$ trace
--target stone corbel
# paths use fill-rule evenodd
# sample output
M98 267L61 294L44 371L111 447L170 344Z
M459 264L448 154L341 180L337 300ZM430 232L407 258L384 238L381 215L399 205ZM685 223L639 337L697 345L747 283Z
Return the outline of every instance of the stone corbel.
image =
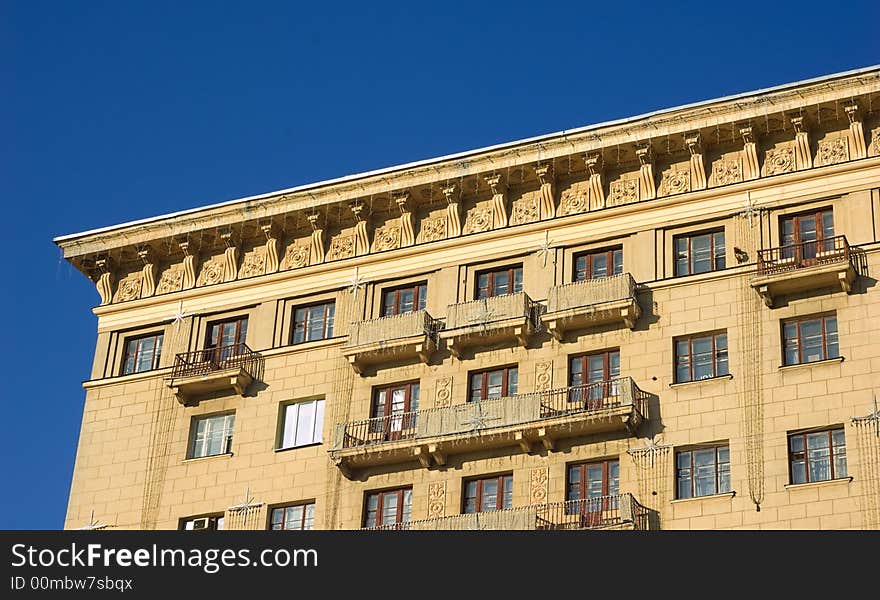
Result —
M744 167L743 180L749 180L757 179L760 175L760 168L757 150L757 139L751 125L744 125L739 128L743 141L743 159Z
M654 156L652 146L649 140L645 142L640 142L636 144L636 153L640 163L640 184L644 194L639 200L648 200L656 198L656 188L654 174Z
M604 165L603 156L601 152L590 152L585 155L585 163L589 176L590 206L590 210L600 209L605 207L606 199L604 189L603 175Z
M237 278L238 270L238 249L234 240L231 228L225 228L220 231L220 236L226 246L224 253L224 269L223 282L233 281Z
M707 178L705 169L704 154L700 132L696 131L685 134L685 140L690 154L691 190L701 190L707 188Z
M109 256L103 256L95 259L95 266L98 272L95 277L96 287L100 297L100 304L103 305L110 303L113 295L113 285L114 283L112 269L112 262Z
M460 188L454 183L450 183L441 189L447 201L447 238L456 237L461 235L462 227L460 205Z
M367 229L368 224L363 215L364 203L358 200L349 203L349 206L356 220L355 231L355 256L369 253L370 249L370 242Z
M795 145L796 169L801 170L812 168L812 153L810 147L810 143L808 123L806 117L800 114L789 116L790 121L795 131Z
M552 164L536 166L536 174L540 183L540 195L541 219L552 219L555 215L555 176Z
M852 141L853 155L853 159L859 159L867 157L867 147L860 109L858 103L854 101L850 104L845 106L844 108L850 123L849 127Z
M264 267L264 273L268 274L277 272L280 266L279 251L279 241L277 238L276 230L271 219L260 223L260 228L266 237L266 242L265 247L266 249Z
M409 192L402 192L394 195L394 200L400 210L401 214L399 221L400 223L400 247L411 246L415 244L415 238L413 221L413 217L410 205L410 196Z
M484 177L492 191L492 201L493 225L495 229L506 227L508 223L507 205L507 185L501 174L492 175Z
M323 262L325 257L325 253L323 235L324 231L320 213L315 212L306 216L312 229L309 256L309 264L318 264Z
M142 281L140 297L142 298L152 296L155 292L157 281L158 269L155 263L154 254L148 246L138 251L138 255L142 261L144 265L142 269Z
M179 247L184 254L184 258L182 263L183 267L183 275L181 289L185 290L194 288L196 281L196 265L198 257L195 253L191 254L189 251L189 240L183 240L178 243Z

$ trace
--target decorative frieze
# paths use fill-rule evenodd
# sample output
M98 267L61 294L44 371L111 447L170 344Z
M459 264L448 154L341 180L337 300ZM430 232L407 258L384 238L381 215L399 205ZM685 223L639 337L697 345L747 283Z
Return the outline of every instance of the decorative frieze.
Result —
M589 211L589 189L588 184L580 183L574 183L567 189L562 192L558 214L562 216L574 214L584 213Z
M499 173L484 177L486 181L489 185L492 192L492 199L491 203L492 211L492 223L491 227L495 229L506 227L508 225L507 202L507 184Z
M448 216L444 214L443 216L427 218L423 220L421 226L418 238L419 243L431 242L447 238L447 226Z
M541 217L541 206L539 203L539 197L534 193L528 193L512 203L512 211L510 221L510 225L516 225L535 222L539 221Z
M139 271L129 275L120 281L115 294L113 298L113 302L121 302L133 300L139 298L141 294L142 282L142 273Z
M621 179L610 183L610 191L609 206L617 206L637 202L639 201L639 179Z
M197 287L222 283L224 279L225 263L225 254L223 255L215 256L208 259L202 265L196 284Z
M872 130L872 134L871 139L872 139L870 149L871 156L875 156L880 155L880 127L879 127Z
M163 271L155 292L157 295L176 292L183 290L184 270L183 264L179 265L172 265Z
M800 170L812 168L812 154L810 148L810 144L808 124L805 116L800 114L788 117L795 130L795 169Z
M867 150L860 108L857 102L854 101L844 107L846 113L849 121L849 127L852 144L852 154L854 159L859 159L867 157Z
M670 169L663 173L660 186L659 193L661 197L690 191L690 187L691 175L689 170L685 169Z
M535 389L539 392L549 391L552 387L552 373L553 365L552 361L543 361L536 364L535 382Z
M817 160L819 166L824 166L849 161L849 150L846 138L841 137L834 139L825 139L820 141L818 145Z
M718 186L727 185L743 181L741 162L740 158L730 158L728 159L720 159L713 164L712 177L711 175L713 185Z
M445 516L446 494L446 481L432 482L428 484L428 501L427 514L428 518L439 518Z
M791 172L795 170L795 152L790 146L786 145L776 148L767 150L765 154L764 169L764 175L769 176Z
M655 199L657 194L654 176L654 155L651 143L649 141L636 144L636 152L640 165L640 187L642 194L641 199L648 200Z
M436 389L434 405L435 408L442 408L451 406L452 402L452 377L445 377L436 379Z
M536 175L540 183L540 219L549 219L555 217L555 174L551 163L544 165L540 165L536 167Z
M477 206L468 211L463 233L467 234L488 231L492 229L493 208L488 206Z
M529 501L530 505L544 504L548 501L549 467L539 467L530 470L529 479Z
M740 134L743 140L743 152L744 162L743 175L745 180L752 180L760 177L760 169L757 150L757 141L753 129L750 125L740 126Z
M606 204L603 179L603 173L604 167L603 156L601 152L590 152L585 155L585 164L589 177L589 191L592 210L604 208Z
M355 235L349 234L341 234L331 238L330 247L327 256L327 260L330 261L354 257L355 256L356 240Z
M399 248L401 245L401 227L399 223L393 223L379 228L375 231L372 251L377 252Z
M241 279L262 275L265 273L265 248L256 248L245 254L241 269L239 271L238 278Z
M704 154L701 135L699 131L686 134L685 139L690 155L690 174L691 180L689 184L689 190L701 190L707 188L707 180L704 159Z
M281 267L286 270L303 267L309 265L310 248L306 245L293 242L287 248L284 259Z

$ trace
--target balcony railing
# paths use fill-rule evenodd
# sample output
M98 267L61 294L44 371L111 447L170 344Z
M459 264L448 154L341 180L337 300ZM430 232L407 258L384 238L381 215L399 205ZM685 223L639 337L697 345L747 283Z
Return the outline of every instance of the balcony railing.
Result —
M340 466L356 466L413 460L415 455L427 467L431 460L443 465L445 455L494 446L519 445L528 451L535 442L552 449L553 439L621 429L635 431L645 418L648 394L637 387L631 378L623 377L595 383L483 401L403 413L382 417L337 424L331 455Z
M524 293L515 293L455 304L448 306L445 329L439 334L441 338L449 341L451 352L458 356L462 348L473 345L483 345L508 339L515 339L522 345L526 345L531 335L540 328L539 306Z
M845 236L841 235L816 241L811 241L758 251L757 272L759 276L796 270L826 264L844 262L851 263L851 250Z
M835 287L849 294L857 275L854 263L852 250L843 235L820 240L805 242L757 251L757 271L751 282L752 287L762 296L767 306L772 307L777 296Z
M176 355L169 385L182 403L187 404L194 395L230 388L239 394L243 394L248 385L257 377L263 359L260 354L253 351L244 343L226 346L209 348Z
M560 338L566 329L571 329L614 322L624 322L628 328L633 328L641 313L636 296L636 282L628 272L612 276L556 286L549 289L546 312L540 317L554 337Z
M423 362L428 362L438 343L438 333L441 324L425 311L420 311L357 322L351 324L348 340L342 351L356 371L360 373L365 365L385 362L389 359L402 358L418 356Z
M543 504L487 512L456 515L382 525L363 529L379 531L451 530L558 530L603 529L607 528L645 530L649 529L649 511L629 493L587 499Z

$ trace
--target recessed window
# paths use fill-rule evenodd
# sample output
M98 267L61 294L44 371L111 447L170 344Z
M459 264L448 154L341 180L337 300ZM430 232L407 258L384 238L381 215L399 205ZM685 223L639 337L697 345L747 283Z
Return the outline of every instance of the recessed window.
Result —
M476 298L481 299L509 294L522 292L523 276L523 271L522 266L511 266L477 273L476 282Z
M577 282L606 277L614 275L621 274L623 270L623 252L622 248L615 248L606 250L581 254L575 257L575 270L573 280Z
M322 437L325 403L323 399L291 403L282 406L282 420L280 449L284 449L313 444L322 443Z
M833 213L831 209L824 209L780 218L780 237L782 248L781 254L783 259L794 259L799 262L807 263L817 257L819 252L834 250L834 232Z
M728 375L728 360L727 337L726 332L716 332L718 333L701 334L676 339L674 343L675 349L675 382L680 383L706 379Z
M836 315L820 316L784 321L782 325L784 365L792 365L814 362L839 357L838 336Z
M792 484L817 482L843 478L847 477L845 435L843 427L829 430L791 434L788 436L789 450L790 476Z
M292 344L297 344L305 342L332 338L335 308L335 302L324 303L295 308L293 314Z
M602 461L569 465L567 471L567 484L566 501L572 501L586 500L605 496L616 496L619 491L619 461L614 459Z
M149 335L126 339L125 345L122 374L129 374L147 371L158 368L161 355L163 340L163 333L158 333Z
M189 458L198 458L231 453L235 414L221 414L219 415L211 415L193 418Z
M583 403L581 408L594 409L601 408L605 400L618 396L619 392L620 360L620 352L615 349L590 354L573 356L569 358L569 380L568 403Z
M219 514L181 519L179 526L179 530L199 531L203 530L208 531L224 529L224 515L221 513Z
M232 357L241 355L245 353L245 343L247 331L248 318L245 316L212 323L208 327L208 333L205 347L214 349L211 360L218 363Z
M270 514L270 530L312 530L314 523L314 515L315 503L307 503L273 508Z
M730 462L728 446L717 446L676 452L676 466L677 498L682 499L720 494L730 492Z
M725 235L723 230L717 231L676 236L674 240L675 262L675 276L682 276L725 269Z
M515 365L491 370L470 373L469 402L498 399L504 397L516 395L518 387L518 369Z
M427 282L420 282L418 283L383 291L382 300L382 316L390 316L409 313L425 309L426 304L427 286Z
M371 413L370 431L374 434L382 434L382 438L388 440L398 439L414 435L417 421L417 413L419 405L419 382L408 382L374 389Z
M506 509L512 508L513 486L513 477L510 473L486 478L465 481L463 501L463 513L468 514Z
M365 499L365 505L363 527L387 526L409 522L411 518L412 488L401 488L399 489L367 493Z

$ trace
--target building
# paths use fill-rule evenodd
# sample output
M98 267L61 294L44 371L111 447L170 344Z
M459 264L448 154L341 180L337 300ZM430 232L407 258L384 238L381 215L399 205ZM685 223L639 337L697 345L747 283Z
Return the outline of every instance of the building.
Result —
M139 221L55 239L67 260L96 283L98 331L66 521L66 528L197 529L211 528L422 529L513 528L877 528L880 524L880 436L873 394L880 384L880 293L875 276L880 270L880 67L873 67Z

